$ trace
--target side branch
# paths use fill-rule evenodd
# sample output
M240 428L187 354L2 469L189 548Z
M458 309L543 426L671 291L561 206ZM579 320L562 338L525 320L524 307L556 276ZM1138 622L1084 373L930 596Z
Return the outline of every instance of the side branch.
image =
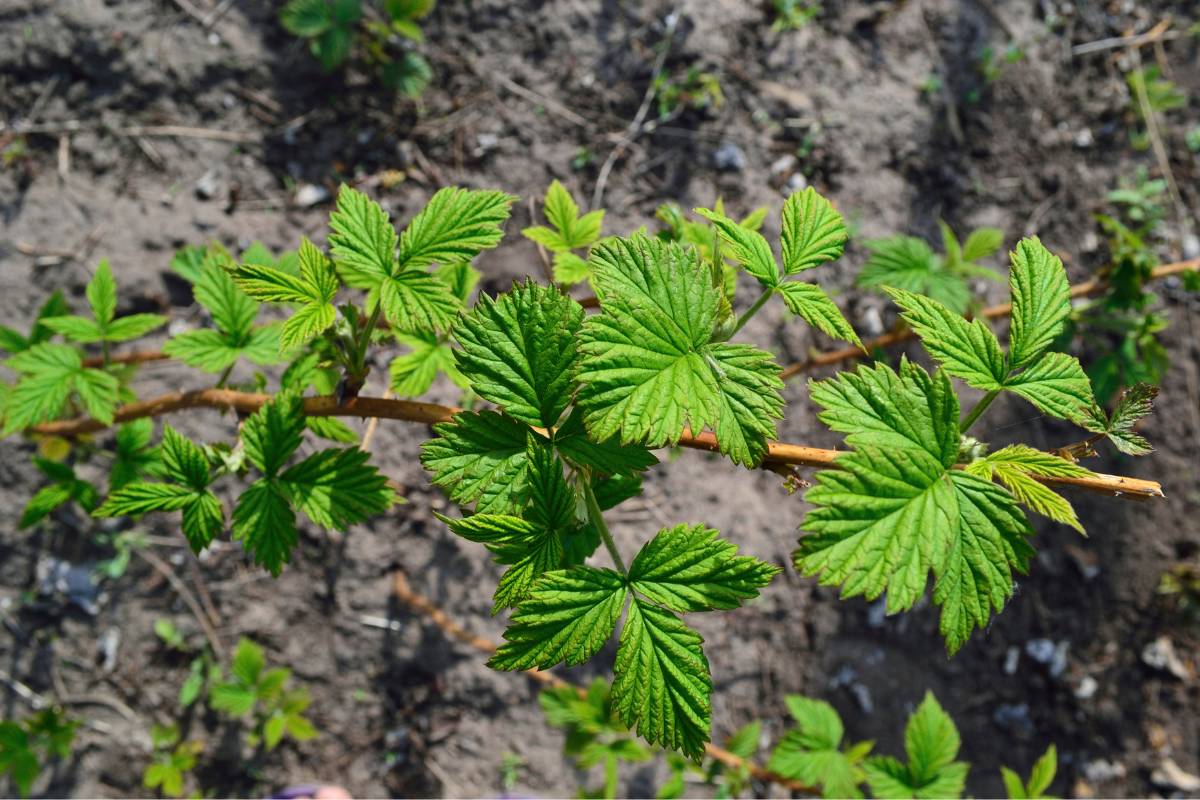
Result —
M460 642L487 656L494 654L498 646L489 640L471 633L430 600L412 589L403 571L398 569L393 572L393 596L413 612L425 616L450 638ZM706 755L730 768L744 768L757 780L778 784L793 791L811 795L816 794L816 790L802 783L781 776L712 743L708 743L705 749ZM523 671L527 676L544 685L555 688L566 687L574 688L582 697L585 693L584 689L552 673L535 669Z
M360 396L340 403L332 396L304 398L304 412L311 416L325 416L391 419L426 424L449 421L460 409L431 403ZM158 397L121 406L114 415L114 422L124 422L138 418L158 416L192 408L232 409L244 413L253 413L271 399L270 395L222 389L207 389L194 391L169 393ZM1158 482L1096 473L1090 478L1039 478L1044 484L1066 486L1118 497L1140 500L1165 497ZM844 451L816 448L781 442L769 442L765 463L826 468L836 468L835 458ZM100 431L109 426L95 419L81 418L39 424L28 430L35 434L68 437ZM715 436L707 431L696 434L686 430L679 442L680 446L716 452L719 448Z
M780 376L784 381L817 368L866 357L875 350L916 338L916 334L910 329L906 328L863 341L863 348L849 347L818 353L803 361L797 362L785 367ZM1156 280L1187 271L1200 270L1200 258L1160 266L1151 273L1150 280ZM1086 297L1101 292L1107 284L1102 279L1093 279L1071 286L1070 298ZM983 319L996 319L1010 316L1012 312L1012 303L1004 303L984 308L979 315Z

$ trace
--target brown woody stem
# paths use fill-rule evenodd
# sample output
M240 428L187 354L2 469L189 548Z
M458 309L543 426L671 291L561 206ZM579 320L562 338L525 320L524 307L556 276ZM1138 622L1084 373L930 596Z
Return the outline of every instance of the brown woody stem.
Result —
M362 396L348 399L340 405L333 396L304 398L304 410L307 415L391 419L426 424L448 421L461 409L429 403ZM271 395L242 392L225 389L207 389L188 392L175 392L122 406L114 413L114 424L144 417L158 416L192 408L232 409L251 414L271 399ZM1067 486L1114 496L1139 500L1164 497L1161 485L1153 481L1097 473L1088 478L1039 478L1043 483L1056 486ZM771 441L763 466L784 465L836 468L835 457L846 452ZM110 426L95 419L81 418L44 423L31 427L29 433L67 437L99 431ZM686 429L678 444L685 447L716 452L719 448L715 436L709 432L693 433Z

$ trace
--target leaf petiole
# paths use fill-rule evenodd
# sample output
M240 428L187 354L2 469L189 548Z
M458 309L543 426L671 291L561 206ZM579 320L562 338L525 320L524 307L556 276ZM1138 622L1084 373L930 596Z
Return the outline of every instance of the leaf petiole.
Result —
M740 316L735 326L730 334L730 338L738 333L745 325L765 304L770 298L774 292L774 288L767 287L746 312Z
M587 473L582 483L585 502L589 518L604 543L618 570L623 575L627 575L628 571L612 536L605 522L592 486L590 473Z
M960 423L960 433L966 433L996 398L999 394L1001 390L993 390L985 394L963 419Z

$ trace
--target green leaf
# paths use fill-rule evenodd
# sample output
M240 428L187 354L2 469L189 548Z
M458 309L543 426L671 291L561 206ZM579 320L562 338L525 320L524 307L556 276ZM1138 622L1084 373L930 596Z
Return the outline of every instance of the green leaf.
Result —
M115 409L119 401L120 384L117 377L98 369L83 368L76 372L74 379L75 392L88 415L109 426L113 421Z
M419 270L406 270L395 276L383 277L371 296L382 305L384 314L390 325L401 331L444 331L452 326L461 307L459 300L445 283L433 275Z
M209 464L201 448L177 432L169 425L164 425L163 429L161 454L164 468L169 476L191 490L201 491L207 488L210 482Z
M297 393L284 393L266 403L245 421L242 428L242 441L248 460L269 478L276 477L283 465L301 444L304 425L302 402Z
M553 229L542 226L534 226L523 229L522 235L544 246L556 254L556 264L558 255L565 254L570 250L588 247L599 239L604 215L604 210L593 211L579 218L579 207L560 181L554 180L548 188L544 202L544 214Z
M737 545L718 538L718 532L701 525L683 525L661 530L652 540L644 545L630 566L629 579L634 589L652 601L670 610L680 612L732 609L757 596L759 590L767 585L781 569L748 556L737 556Z
M328 0L289 0L280 13L280 21L284 28L294 35L308 38L316 36L328 30L334 23L330 5Z
M1012 368L1019 368L1028 365L1044 352L1059 335L1070 312L1070 297L1067 276L1060 259L1049 252L1036 237L1021 239L1011 256L1010 289L1012 297L1012 309L1009 352Z
M71 486L59 483L43 487L35 493L25 506L18 522L18 528L24 529L42 520L57 508L71 501L72 497Z
M8 434L57 417L63 412L73 392L88 414L107 425L112 423L114 411L118 401L119 382L116 377L98 369L85 368L78 350L65 345L42 343L32 346L7 360L6 366L22 375L7 400L4 434Z
M703 640L672 613L635 598L628 610L616 657L612 692L614 710L627 726L636 727L637 733L651 743L678 750L697 761L702 757L709 734L711 715L710 696L712 688L708 662L701 647Z
M784 205L781 218L782 226L781 238L784 270L786 274L791 275L836 259L842 255L849 234L842 215L836 211L828 200L809 187L788 197Z
M507 220L514 197L498 191L470 190L448 187L438 191L420 213L409 224L399 239L399 264L404 270L436 263L449 263L471 260L482 251L496 246L502 237L501 224Z
M1004 783L1007 795L1010 800L1024 800L1028 797L1026 790L1020 777L1013 771L1007 767L1002 766L1000 767L1002 782Z
M575 339L585 316L581 305L553 288L526 281L495 300L483 296L455 328L454 335L461 348L455 355L460 370L471 382L473 390L482 397L502 407L509 416L532 425L548 428L555 426L571 399L573 370L576 358Z
M569 666L581 664L595 654L612 634L628 593L624 580L618 573L605 569L576 567L572 569L547 573L534 586L528 598L520 605L504 635L505 641L488 663L496 670L547 669L561 662Z
M254 482L241 495L233 513L232 535L234 540L242 541L252 556L255 563L266 568L276 577L280 574L283 565L289 562L291 551L298 542L295 515L282 489L277 482L268 477Z
M514 509L525 488L527 469L527 426L499 413L485 411L477 413L465 411L455 415L452 422L434 425L435 437L422 444L421 463L434 475L432 483L446 490L452 502L464 505L474 502L476 512L504 512Z
M302 346L328 329L336 321L336 311L330 303L313 303L299 307L284 323L280 332L279 343L282 350L289 350Z
M962 247L962 259L967 262L975 262L993 255L1003 246L1004 235L1002 230L994 228L980 228L972 231Z
M214 373L220 372L238 361L243 352L241 348L232 344L221 331L210 329L202 329L179 334L165 343L163 350L165 354L195 368Z
M753 465L760 461L783 408L778 367L770 355L749 346L711 342L724 296L700 266L694 250L638 235L597 245L592 252L593 279L604 313L587 318L580 333L582 355L576 376L581 385L575 402L583 409L589 433L599 441L618 435L622 443L639 441L653 447L677 442L688 426L694 431L711 426L721 450L738 463Z
M1054 779L1057 769L1057 753L1055 745L1051 744L1034 765L1026 788L1027 797L1033 800L1045 797Z
M956 761L960 743L957 730L931 693L927 692L922 703L909 719L905 730L905 748L908 758L907 766L890 757L870 758L864 766L873 794L882 798L940 798L961 796L969 767L965 762Z
M859 337L834 303L820 286L799 281L788 281L776 287L788 309L814 327L834 338L840 339L861 347L862 343Z
M195 492L186 487L173 484L140 482L135 482L111 494L104 504L93 513L98 517L138 516L155 511L174 511L183 509L192 502Z
M84 317L72 315L48 318L41 323L46 327L71 341L79 343L90 343L102 341L105 337L105 331L93 321Z
M329 220L333 232L329 238L331 249L344 279L348 285L358 288L372 288L383 278L394 274L394 262L398 237L387 213L365 194L344 184L339 191L335 210Z
M553 265L553 277L556 283L571 285L590 279L592 273L589 263L584 259L568 251L562 251L554 254Z
M791 694L784 700L799 726L787 732L780 740L772 754L768 767L773 772L809 785L822 787L822 796L829 798L862 797L857 787L864 777L858 764L873 745L867 742L845 753L840 749L843 733L842 723L835 709L826 702Z
M1004 388L1023 397L1043 412L1061 419L1074 420L1095 402L1090 382L1077 358L1061 353L1048 353L1022 372L1007 379L1003 384Z
M857 278L857 285L864 288L892 287L927 296L959 314L965 313L972 299L963 275L950 271L924 240L907 236L896 236L865 242L872 254Z
M152 446L154 425L150 418L140 418L119 426L116 431L114 460L109 473L109 488L114 490L142 477L159 475L162 471L162 467L159 448Z
M218 263L209 263L204 268L194 288L195 299L209 311L216 326L227 335L230 341L239 342L249 335L258 313L258 304L240 291L230 275Z
M1080 532L1085 532L1068 500L1033 478L1038 477L1088 477L1095 474L1069 460L1036 450L1025 445L1011 445L968 465L965 471L987 480L997 478L1013 495L1018 502L1037 512L1054 520L1071 526Z
M1140 383L1123 391L1110 418L1095 402L1081 410L1081 415L1073 420L1090 432L1104 434L1121 452L1135 456L1146 455L1154 450L1149 441L1134 430L1136 424L1153 410L1153 403L1158 393L1158 388L1148 383Z
M107 326L114 318L117 300L117 287L107 260L101 260L93 277L86 287L86 295L93 314L97 322L102 328Z
M813 386L813 399L826 409L818 416L833 429L845 431L853 451L837 457L838 470L822 471L805 499L814 506L800 527L811 535L802 537L794 558L798 570L807 575L819 574L822 585L841 584L843 596L879 597L886 589L889 613L910 608L924 593L929 573L934 575L933 601L943 607L940 628L953 654L975 628L987 624L993 608L999 611L1013 591L1012 570L1026 570L1032 550L1026 540L1033 533L1010 495L990 482L953 469L958 449L958 404L945 373L929 374L905 361L898 375L885 366L864 367Z
M439 372L444 372L458 386L464 388L470 384L459 370L454 357L454 351L449 344L443 343L437 336L430 334L410 334L397 333L397 341L411 348L409 352L394 359L389 368L391 390L399 397L417 397L428 391Z
M157 314L139 313L125 316L116 319L109 324L104 339L110 342L119 342L128 341L139 338L167 323L167 317Z
M250 297L258 301L284 303L298 302L305 303L313 299L309 284L303 279L269 266L252 263L244 263L238 267L232 276L237 286Z
M656 457L641 445L623 445L614 437L599 443L588 437L584 426L582 413L578 409L574 409L563 424L557 428L554 434L554 446L563 457L575 466L587 467L598 473L608 475L634 476L657 463Z
M886 289L887 293L903 310L903 317L921 338L923 345L948 374L960 378L973 387L986 390L999 390L1008 374L1006 359L995 336L982 320L969 322L937 301L900 289Z
M357 447L341 449L328 449L317 452L290 468L279 477L278 485L295 507L301 510L316 523L330 529L345 530L351 525L385 512L395 502L395 495L386 478L373 466L368 464L369 454Z
M712 223L716 229L721 239L728 247L732 258L744 267L746 271L763 285L769 288L773 288L779 285L781 279L779 267L767 241L761 234L746 228L722 214L703 208L695 208L694 212Z

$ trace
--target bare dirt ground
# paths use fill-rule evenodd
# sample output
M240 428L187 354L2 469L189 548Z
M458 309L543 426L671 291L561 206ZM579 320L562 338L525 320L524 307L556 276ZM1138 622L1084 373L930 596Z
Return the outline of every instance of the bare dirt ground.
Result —
M625 232L650 221L659 202L706 206L718 195L739 214L764 204L776 211L795 172L833 198L855 224L857 240L900 232L936 238L939 216L959 230L986 224L1005 229L1008 244L1036 232L1081 280L1106 260L1093 218L1107 191L1153 157L1129 148L1131 116L1117 49L1073 57L1071 46L1146 29L1169 16L1181 32L1196 18L1194 3L1031 0L834 1L801 32L772 33L767 3L687 0L676 3L443 1L425 26L436 79L419 104L394 98L355 73L326 76L278 24L275 3L223 2L207 29L181 6L213 12L215 1L0 0L0 131L31 125L28 156L0 171L0 320L22 327L53 288L64 287L77 304L97 258L109 258L123 290L122 311L157 310L185 323L195 311L166 266L178 245L216 240L236 249L259 239L275 251L296 246L302 234L323 242L329 203L298 207L296 188L361 181L402 221L443 184L500 188L522 197L502 246L479 260L487 293L541 268L534 247L516 233L553 177L585 199L644 96L667 13L680 15L665 70L681 75L693 64L718 76L726 99L719 109L687 111L633 142L606 182L607 232ZM1026 769L1050 741L1057 742L1062 764L1053 791L1069 795L1170 795L1150 778L1167 757L1192 774L1200 770L1196 629L1163 612L1154 590L1164 569L1200 550L1197 300L1169 282L1160 289L1174 366L1145 434L1159 447L1149 459L1103 458L1094 469L1163 481L1169 500L1148 505L1087 496L1074 498L1090 537L1042 524L1034 570L995 625L947 660L929 607L892 619L787 571L749 608L699 621L715 675L714 739L760 716L774 737L785 725L782 694L802 691L834 702L853 737L877 739L879 751L899 753L903 718L930 688L960 725L975 795L999 794L998 764ZM578 779L561 755L562 735L544 724L529 680L487 670L482 658L391 601L391 570L403 565L415 586L476 632L497 639L502 625L488 614L495 568L481 549L454 539L431 514L445 506L415 457L426 429L385 422L372 447L383 470L407 487L408 503L336 540L309 529L292 564L278 581L244 565L238 546L218 547L200 566L227 644L249 635L312 690L320 738L244 763L231 736L204 717L186 720L193 734L211 737L198 775L215 794L253 795L312 780L339 782L357 795L496 795L504 753L522 758L517 793L571 795ZM74 758L38 789L50 795L137 796L152 722L170 722L186 667L162 651L151 626L161 616L192 632L197 624L170 585L137 555L121 580L105 582L96 615L37 594L39 564L54 556L82 564L108 555L91 534L106 527L65 512L34 534L15 525L39 478L27 461L33 445L14 438L0 444L0 671L110 727L82 733ZM645 500L613 519L626 548L669 521L705 521L760 558L787 564L806 505L772 476L690 452L650 473ZM1194 102L1164 129L1186 208L1200 210L1200 162L1183 147L1183 133L1200 123L1200 42L1185 35L1154 50ZM1015 404L1000 406L986 435L1052 446L1072 440L1073 431ZM788 362L829 344L797 321L764 311L747 330ZM804 381L794 381L780 439L829 447L838 441L813 418ZM204 376L162 364L143 370L141 393L204 386ZM212 411L172 420L208 442L231 437L235 422ZM1165 634L1184 663L1182 678L1146 665L1141 650ZM1002 50L1012 37L1026 54L986 82L977 64L982 47ZM866 250L857 244L819 279L832 289L848 289ZM179 544L150 546L185 572L179 534L165 518L147 518L145 529ZM844 305L861 331L884 304L850 291ZM1061 671L1028 656L1030 643L1045 638L1066 656ZM653 793L655 774L630 771L629 793ZM139 125L203 129L170 136L138 134ZM389 169L408 178L388 192L371 179ZM26 713L20 697L5 689L4 717ZM433 400L453 402L452 386L436 386ZM1163 243L1163 257L1180 255L1179 238ZM394 630L363 624L370 617L395 620ZM383 358L368 392L382 392Z

